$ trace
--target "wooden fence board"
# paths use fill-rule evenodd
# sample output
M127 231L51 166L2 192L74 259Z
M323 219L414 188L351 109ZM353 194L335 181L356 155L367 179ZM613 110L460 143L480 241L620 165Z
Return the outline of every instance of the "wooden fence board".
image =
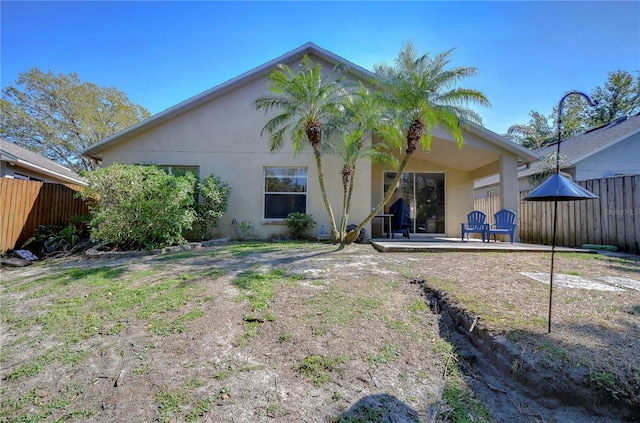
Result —
M586 238L582 243L585 244L595 244L594 227L594 209L593 200L587 200L582 202L585 206L585 212L586 217L585 221L587 225ZM580 183L582 187L592 192L591 188L593 184L591 182L593 181L584 181Z
M579 246L586 244L614 245L622 251L640 254L640 175L634 175L582 181L578 184L597 195L597 199L572 202L558 202L558 209L556 246ZM518 217L519 229L519 236L522 242L551 245L553 228L554 202L536 202L522 201L529 192L521 192ZM474 209L481 210L491 216L495 212L492 207L499 208L500 198L493 196L490 203L477 198Z
M602 221L600 217L602 213L601 205L600 192L600 185L599 180L592 180L591 182L592 192L598 196L598 198L591 200L587 200L593 205L593 209L594 231L594 244L599 245L603 243L602 238Z
M0 252L18 248L32 236L40 225L66 225L71 215L87 215L89 211L84 201L75 197L76 192L85 188L80 186L26 181L7 178L0 178Z
M624 178L609 178L612 180L614 187L614 193L615 213L614 217L615 225L615 237L617 240L617 242L626 247L624 217L624 191L623 186Z
M609 220L609 199L607 196L608 192L607 179L600 179L600 221L601 225L600 229L602 232L602 244L609 244L609 223L613 224L613 220Z
M586 239L588 226L586 224L586 206L585 201L578 201L574 206L574 228L576 228L574 232L575 236L575 245L580 246L586 243ZM578 230L583 226L582 230Z
M624 224L625 242L626 246L625 251L631 251L635 247L633 235L633 210L634 208L633 201L632 180L630 176L626 176L622 178L623 182L623 192Z
M632 209L633 227L635 236L633 240L633 244L637 253L640 253L640 176L636 176L631 179L632 181L633 205Z

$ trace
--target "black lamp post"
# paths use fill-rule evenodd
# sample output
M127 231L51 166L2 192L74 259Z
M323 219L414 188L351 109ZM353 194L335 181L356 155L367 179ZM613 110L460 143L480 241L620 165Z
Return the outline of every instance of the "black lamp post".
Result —
M558 201L571 201L584 200L598 198L596 195L576 184L560 174L560 157L561 131L562 106L565 99L571 95L580 95L587 101L590 106L595 107L598 103L591 100L586 94L576 91L571 91L562 97L558 105L557 136L556 166L555 173L549 178L525 197L524 201L554 201L554 208L551 262L549 299L548 318L548 333L551 333L551 319L554 265L554 259L556 243L557 219L557 215Z

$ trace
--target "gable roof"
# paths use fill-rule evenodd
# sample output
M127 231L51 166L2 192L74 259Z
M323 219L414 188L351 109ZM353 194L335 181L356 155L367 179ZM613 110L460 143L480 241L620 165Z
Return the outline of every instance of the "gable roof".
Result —
M55 162L36 153L18 146L18 145L0 138L0 160L5 161L36 172L47 175L55 179L62 180L70 183L82 185L87 185L86 181L76 173L69 169Z
M99 160L102 158L102 151L107 147L118 143L128 138L162 123L180 114L184 113L234 89L264 76L280 63L290 62L302 59L303 55L312 55L335 65L342 65L346 72L362 80L369 81L376 77L373 73L339 56L312 43L309 42L281 56L197 95L146 119L126 129L82 150L79 154ZM499 147L516 155L520 163L529 163L539 160L538 156L529 150L481 126L470 122L466 122L465 129L488 140Z
M133 135L177 116L232 90L266 75L272 68L281 63L301 59L305 55L313 55L335 65L344 64L347 72L359 78L367 80L373 79L373 74L365 69L346 60L312 43L309 42L281 56L201 93L171 107L82 150L80 154L88 157L100 159L101 152L106 146L123 140L125 136Z
M561 169L575 166L579 162L598 153L603 150L640 132L640 113L632 116L622 116L602 126L591 129L584 133L562 140L560 147L560 155L563 160L560 164ZM519 173L519 176L526 176L540 172L544 170L545 165L544 161L534 163L527 169ZM557 142L534 151L543 159L557 151Z

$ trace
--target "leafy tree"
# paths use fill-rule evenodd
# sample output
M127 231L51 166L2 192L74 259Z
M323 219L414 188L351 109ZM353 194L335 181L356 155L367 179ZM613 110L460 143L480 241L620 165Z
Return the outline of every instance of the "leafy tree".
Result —
M323 78L321 64L313 64L306 54L302 60L298 69L294 71L285 65L279 65L267 76L271 94L260 97L254 103L257 110L262 110L266 113L274 109L280 112L266 123L261 132L270 134L270 148L271 152L282 149L286 135L290 135L294 157L308 142L312 147L316 163L321 191L330 222L333 240L338 240L339 237L332 208L327 195L325 186L320 145L323 139L323 126L329 123L339 111L339 105L347 92L343 84L344 76L334 77L333 73L326 78Z
M578 96L568 97L563 106L561 137L565 139L605 124L621 116L637 114L640 110L640 71L636 79L627 71L618 70L609 73L607 81L603 87L596 87L590 94L591 99L598 102L597 107L590 107ZM531 120L526 124L517 124L510 127L505 137L531 149L536 149L557 141L557 106L554 106L549 118L536 111L530 111Z
M389 121L378 130L384 141L398 148L402 148L399 142L403 133L406 144L405 153L390 187L382 200L366 218L353 230L347 234L346 242L353 242L359 234L362 227L376 215L389 200L399 183L401 177L418 145L426 150L430 149L431 139L431 129L438 126L451 133L461 147L463 142L462 129L465 120L480 123L479 115L465 105L472 103L489 106L489 100L479 91L456 86L462 80L477 73L477 69L472 67L449 67L453 49L431 57L427 54L419 56L411 43L407 42L400 51L394 66L384 65L376 65L375 72L383 106L392 113L393 123Z
M50 71L46 73L34 68L27 72L20 74L16 83L2 90L0 126L0 136L21 146L44 156L76 171L93 169L90 159L78 156L79 151L120 131L150 116L149 112L142 107L131 102L124 93L114 88L105 88L89 82L82 82L76 73L56 75Z
M196 215L193 209L195 176L189 172L183 176L172 176L155 166L114 164L106 168L102 168L87 174L89 185L80 195L89 202L91 217L89 224L92 239L108 244L118 249L126 250L159 248L187 242L181 234L186 230L190 229L196 220Z
M587 112L590 107L586 101L580 96L568 96L563 103L562 115L561 136L563 140L584 132L593 126L586 117ZM557 105L552 108L551 119L554 136L554 142L557 141L558 115L558 107Z
M585 114L590 123L591 127L598 126L609 122L625 114L632 115L640 112L640 70L635 79L629 72L618 70L609 73L607 81L603 87L597 87L592 91L591 98L597 101L598 105L594 108L589 108Z

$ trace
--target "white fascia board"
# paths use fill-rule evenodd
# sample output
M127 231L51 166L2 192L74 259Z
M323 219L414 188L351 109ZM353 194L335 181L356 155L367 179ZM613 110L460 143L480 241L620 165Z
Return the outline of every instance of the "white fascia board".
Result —
M19 159L11 162L18 164L22 167L46 175L60 179L66 181L70 183L86 186L88 185L86 181L70 177L42 167L26 161Z

